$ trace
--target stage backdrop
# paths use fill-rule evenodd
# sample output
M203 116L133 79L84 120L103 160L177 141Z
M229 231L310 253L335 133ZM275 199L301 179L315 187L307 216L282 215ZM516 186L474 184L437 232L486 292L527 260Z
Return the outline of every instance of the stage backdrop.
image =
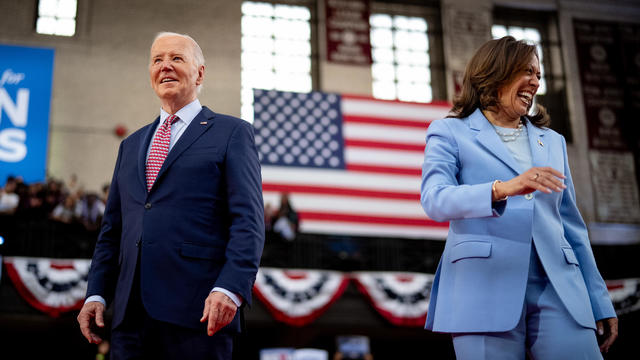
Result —
M47 150L54 50L50 49L4 45L0 45L0 185L4 185L8 175L21 175L27 183L45 180L46 156Z

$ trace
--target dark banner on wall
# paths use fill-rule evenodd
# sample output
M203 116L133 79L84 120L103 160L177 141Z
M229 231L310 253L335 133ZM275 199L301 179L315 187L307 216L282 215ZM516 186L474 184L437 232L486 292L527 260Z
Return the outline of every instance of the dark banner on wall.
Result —
M327 51L327 61L356 65L370 65L372 61L371 57L370 30L369 19L370 15L369 2L366 0L325 0Z
M41 48L0 45L0 185L4 183L8 175L21 175L27 183L39 181L43 181L45 177L46 155L48 139L49 118L54 50Z
M640 223L640 202L638 192L638 168L640 158L639 125L637 119L640 114L640 25L586 20L574 20L574 29L582 89L582 93L589 140L589 154L598 221L607 222Z

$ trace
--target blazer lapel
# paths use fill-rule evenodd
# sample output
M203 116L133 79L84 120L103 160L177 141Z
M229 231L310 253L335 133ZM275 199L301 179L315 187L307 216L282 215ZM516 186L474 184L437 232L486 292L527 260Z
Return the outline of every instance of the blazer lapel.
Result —
M147 191L146 178L146 162L148 149L155 130L159 122L160 118L159 115L152 124L148 128L144 136L140 145L138 157L138 171L140 183L143 187L146 194Z
M546 130L539 128L535 126L528 120L526 124L529 137L529 141L531 150L532 160L532 164L536 167L547 166L548 162L547 162L549 154L549 146L545 143L544 139L544 135Z
M215 115L212 111L205 107L203 107L202 111L194 118L175 144L168 154L157 176L156 181L162 176L176 159L195 141L206 131L210 128L213 123L213 119Z
M519 174L523 172L523 170L511 154L497 134L495 129L482 113L479 108L469 117L471 129L479 131L476 138L480 144L516 173Z

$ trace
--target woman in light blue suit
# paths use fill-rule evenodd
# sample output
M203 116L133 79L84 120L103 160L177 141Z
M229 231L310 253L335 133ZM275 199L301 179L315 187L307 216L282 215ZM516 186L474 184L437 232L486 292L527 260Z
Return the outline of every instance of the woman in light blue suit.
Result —
M617 319L605 284L596 266L585 225L577 208L574 188L568 164L566 144L562 136L547 127L549 120L541 107L535 115L528 115L540 80L539 62L535 46L510 37L484 43L472 58L466 69L461 96L456 99L450 117L432 122L427 133L420 200L427 215L437 221L450 221L450 229L432 289L426 328L438 332L451 333L456 354L459 359L525 359L526 355L534 359L601 359L617 336ZM596 330L601 338L599 347Z

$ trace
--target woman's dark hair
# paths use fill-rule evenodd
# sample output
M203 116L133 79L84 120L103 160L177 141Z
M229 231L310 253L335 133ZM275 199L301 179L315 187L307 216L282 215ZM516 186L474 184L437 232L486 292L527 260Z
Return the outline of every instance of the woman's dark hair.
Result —
M539 58L535 45L530 44L522 40L518 41L512 36L505 37L488 41L478 49L468 64L465 71L461 93L455 98L449 117L464 118L472 114L476 108L485 109L495 108L499 106L498 91L505 85L510 83L520 72L526 70L532 54ZM525 116L531 123L538 127L549 126L550 120L544 108L536 103L536 114Z

